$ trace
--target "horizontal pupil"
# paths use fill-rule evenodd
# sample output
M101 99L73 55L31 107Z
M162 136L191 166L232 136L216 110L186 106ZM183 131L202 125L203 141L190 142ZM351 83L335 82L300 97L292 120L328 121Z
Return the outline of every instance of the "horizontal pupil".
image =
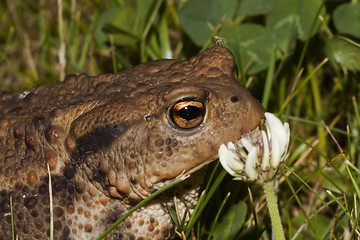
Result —
M185 107L184 107L178 111L177 115L182 118L188 121L198 118L200 115L201 117L201 109L195 106L187 106Z

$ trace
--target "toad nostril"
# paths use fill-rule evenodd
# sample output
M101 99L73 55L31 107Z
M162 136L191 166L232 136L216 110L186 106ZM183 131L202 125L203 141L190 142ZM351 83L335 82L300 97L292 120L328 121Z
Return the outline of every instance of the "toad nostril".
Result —
M239 97L235 96L234 96L230 98L231 102L235 103L235 102L239 101Z

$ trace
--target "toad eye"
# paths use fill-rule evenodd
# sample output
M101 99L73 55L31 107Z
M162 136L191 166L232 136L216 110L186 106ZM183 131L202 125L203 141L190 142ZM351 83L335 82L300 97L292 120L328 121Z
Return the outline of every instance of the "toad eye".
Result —
M170 119L174 125L175 125L183 129L189 129L193 128L197 126L203 121L205 113L205 107L203 103L199 101L193 100L182 100L178 102L170 109L169 114Z

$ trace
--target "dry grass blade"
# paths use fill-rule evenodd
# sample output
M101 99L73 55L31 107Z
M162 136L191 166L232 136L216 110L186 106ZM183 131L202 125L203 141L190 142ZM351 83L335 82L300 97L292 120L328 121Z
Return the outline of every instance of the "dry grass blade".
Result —
M59 77L61 81L65 78L65 70L66 62L65 53L66 47L64 33L64 24L62 10L63 12L62 0L57 0L58 6L58 29L60 41L60 45L58 54L59 62Z
M53 237L54 228L53 230L53 202L52 189L51 178L51 174L49 164L47 164L47 167L49 179L48 182L49 186L49 190L50 206L50 240L51 240L55 239Z

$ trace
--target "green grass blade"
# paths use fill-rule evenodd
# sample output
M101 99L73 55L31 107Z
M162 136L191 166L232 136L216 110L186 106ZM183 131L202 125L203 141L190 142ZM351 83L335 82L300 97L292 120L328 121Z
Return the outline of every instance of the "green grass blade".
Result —
M355 224L355 220L351 214L346 208L337 198L330 190L326 190L326 191L330 196L331 198L335 200L335 201L338 205L346 214L350 220L354 222ZM357 226L357 230L360 231L360 226ZM340 221L339 222L342 226L342 223ZM335 217L337 218L336 215ZM345 228L344 225L343 227Z
M194 225L200 216L201 212L202 212L209 201L214 194L216 190L224 178L227 174L228 173L224 170L223 170L216 179L214 183L209 190L201 203L202 204L197 204L192 215L192 216L189 221L187 227L185 234L187 238L188 238Z
M130 215L138 209L143 206L149 202L154 198L163 192L170 188L186 179L187 178L180 178L176 180L165 186L159 190L155 192L145 199L143 200L135 206L125 214L112 225L99 237L96 239L99 240L104 239L114 228L122 222Z
M216 215L214 221L213 219L213 223L210 229L210 230L207 240L210 240L213 232L215 228L216 222L217 224L218 218L219 218L223 208L225 205L225 204L230 196L230 193L228 193L222 202L222 203L219 208Z
M264 90L262 101L262 104L265 109L267 109L273 82L275 65L276 61L276 45L273 45L272 53L271 55L269 67L267 73Z
M312 77L324 64L328 62L328 58L325 58L313 71L309 73L309 74L302 82L299 87L295 90L293 94L288 97L282 105L280 110L279 115L281 115L283 111L284 111L286 107L299 93L304 87L307 83Z
M147 58L145 53L146 51L146 39L149 33L151 27L157 16L158 16L160 7L163 1L164 0L159 0L158 2L157 0L154 8L151 12L151 14L143 32L141 38L140 50L141 56L141 61L143 62L147 61Z
M354 177L352 172L350 171L349 166L348 164L345 164L346 168L347 171L353 186L356 192L357 196L359 199L360 202L360 191L357 181Z
M341 225L343 229L347 229L346 228L338 217L331 209L323 200L306 182L293 171L285 165L283 165L287 170L291 172L294 176L300 180L303 184L305 186L311 191L326 208L338 221L340 225Z

